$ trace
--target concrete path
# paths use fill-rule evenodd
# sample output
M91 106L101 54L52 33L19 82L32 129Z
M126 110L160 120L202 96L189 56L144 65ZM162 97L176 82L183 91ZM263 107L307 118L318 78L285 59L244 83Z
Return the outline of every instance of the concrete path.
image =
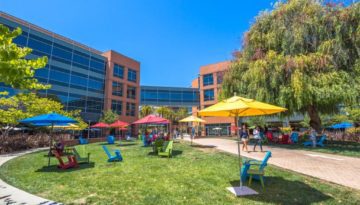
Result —
M45 199L31 194L14 187L8 184L2 180L0 178L0 204L23 205L60 205L61 203L56 202ZM0 166L2 165L6 162L16 157L33 152L39 151L40 150L44 150L44 148L39 149L34 149L21 152L2 155L0 155Z
M269 161L270 164L300 173L345 186L360 190L360 179L359 175L360 171L360 158L349 157L301 150L293 150L282 148L278 148L263 146L264 151L272 151L272 156ZM201 139L196 139L192 142L202 145L213 145L219 150L235 154L237 154L237 142L233 140L217 138L203 138ZM259 152L259 147L257 147L258 152L250 152L251 153L241 152L241 155L247 157L259 160L262 160L265 154L264 152ZM251 151L254 146L250 145L248 150ZM184 138L185 140L189 140L188 138Z

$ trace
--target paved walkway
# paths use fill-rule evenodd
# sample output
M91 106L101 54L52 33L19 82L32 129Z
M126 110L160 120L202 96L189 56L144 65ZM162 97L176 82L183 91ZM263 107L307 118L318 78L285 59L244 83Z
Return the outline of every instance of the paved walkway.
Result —
M264 151L272 151L272 156L269 160L269 164L271 164L290 170L338 184L360 190L360 179L359 175L360 171L360 158L349 157L301 150L291 150L283 148L278 148L263 146ZM216 146L217 149L230 153L237 154L237 141L218 138L203 138L201 139L196 139L192 142L202 145ZM264 157L265 153L259 152L249 152L251 153L241 152L241 155L247 157L260 160ZM249 151L251 151L253 146L249 146ZM190 139L186 138L184 139L188 140ZM259 150L258 146L256 150Z
M23 205L58 205L62 204L42 198L31 194L14 187L8 184L2 180L0 178L0 204ZM45 149L43 148L41 149L35 149L21 152L3 155L0 155L0 166L2 165L9 160L22 155L41 150Z

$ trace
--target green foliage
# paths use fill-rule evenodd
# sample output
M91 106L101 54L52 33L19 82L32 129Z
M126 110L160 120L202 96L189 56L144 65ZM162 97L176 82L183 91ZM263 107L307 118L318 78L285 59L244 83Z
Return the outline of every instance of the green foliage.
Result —
M104 111L102 116L100 120L100 122L103 122L109 124L113 123L118 119L118 115L114 112L111 110L107 110L109 111Z
M249 124L247 125L251 127L254 126L259 126L264 127L266 125L266 121L265 117L261 116L257 117L253 117L246 119L246 122Z
M158 108L157 109L156 111L161 117L171 120L174 118L174 112L171 108L163 106Z
M153 113L154 112L154 108L153 107L148 105L145 105L141 107L140 113L140 117L144 117Z
M175 113L176 119L174 120L178 121L188 116L188 110L185 108L179 108Z
M0 98L0 126L5 127L3 131L6 135L9 128L17 125L21 119L52 112L56 112L63 115L76 119L80 128L84 128L88 125L80 118L80 110L69 111L69 112L63 110L63 105L56 101L46 98L42 98L33 93L21 93L11 97L4 96Z
M323 5L320 1L312 0L292 0L285 3L278 2L273 11L261 13L244 37L244 46L241 55L237 55L229 71L224 78L222 93L222 97L230 97L235 92L239 95L282 106L288 108L290 114L298 112L309 113L310 123L317 130L321 125L319 113L336 113L338 104L352 105L358 102L360 90L360 3L355 3L348 7Z
M29 48L23 47L25 48L18 47L14 42L13 44L13 39L20 35L22 31L20 28L17 28L12 31L9 30L9 28L1 24L0 25L0 82L4 82L3 83L17 89L45 89L51 87L48 85L44 85L38 82L36 78L34 78L35 70L42 68L46 65L47 61L47 56L43 57L31 59L26 59L26 57L33 51Z
M348 110L349 116L349 118L351 121L359 123L360 121L360 108L356 108L354 109L350 109Z

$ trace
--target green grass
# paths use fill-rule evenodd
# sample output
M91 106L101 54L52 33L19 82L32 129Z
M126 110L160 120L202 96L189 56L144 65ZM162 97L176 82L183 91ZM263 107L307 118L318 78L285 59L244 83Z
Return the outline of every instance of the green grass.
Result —
M268 176L266 180L265 189L262 189L259 182L253 182L252 188L258 191L260 195L237 198L227 191L226 187L237 185L239 181L237 160L236 156L218 152L212 148L193 148L183 142L174 144L175 155L172 159L158 157L151 154L151 148L145 148L137 143L125 143L121 146L117 145L108 145L110 149L120 149L124 158L124 162L116 163L106 163L106 156L101 147L101 143L86 145L86 150L91 152L91 165L81 165L81 168L62 171L55 167L56 162L53 158L51 168L44 167L47 163L46 152L39 152L23 156L10 161L0 167L0 177L7 182L15 186L37 195L67 204L312 204L360 204L360 192L355 190L332 184L271 166L267 167L266 171ZM83 147L79 147L80 153Z

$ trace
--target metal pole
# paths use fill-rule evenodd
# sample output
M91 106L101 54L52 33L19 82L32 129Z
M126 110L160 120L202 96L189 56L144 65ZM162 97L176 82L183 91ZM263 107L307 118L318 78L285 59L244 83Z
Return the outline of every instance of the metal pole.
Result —
M88 120L88 126L89 124L88 129L88 134L87 138L89 141L90 131L90 122L92 121Z
M241 170L242 166L241 155L240 145L241 139L239 132L238 134L238 129L237 132L236 132L238 136L238 157L239 165L240 181L240 189L242 186L242 177L241 179L242 175ZM237 126L235 126L237 130L238 124L238 116L236 116L235 119L235 125Z

